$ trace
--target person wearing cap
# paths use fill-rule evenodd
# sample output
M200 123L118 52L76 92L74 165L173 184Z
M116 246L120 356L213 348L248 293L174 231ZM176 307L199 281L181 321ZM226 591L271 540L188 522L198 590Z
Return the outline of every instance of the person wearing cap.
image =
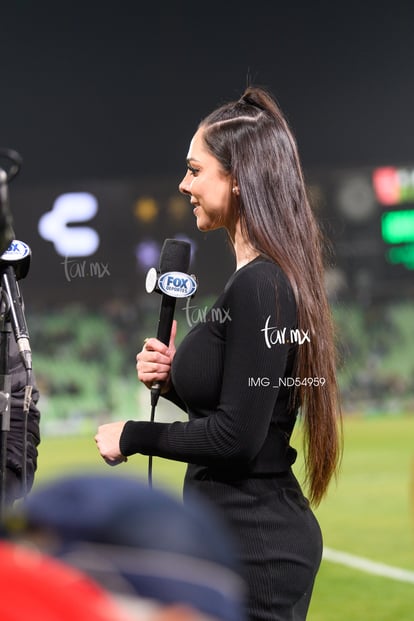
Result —
M211 619L218 621L243 621L244 584L240 575L233 541L226 527L209 503L197 496L192 497L185 505L169 493L148 487L146 483L127 477L91 474L60 477L33 490L25 502L11 513L6 522L7 537L37 545L43 553L53 556L75 567L92 578L114 596L127 612L134 615L146 614L147 620L156 614L164 621L180 611L181 619L196 621Z
M85 574L57 560L18 544L2 541L0 545L0 583L1 587L0 608L0 617L2 621L21 621L26 618L32 621L137 621L132 616L128 615L124 609L115 602L106 591Z

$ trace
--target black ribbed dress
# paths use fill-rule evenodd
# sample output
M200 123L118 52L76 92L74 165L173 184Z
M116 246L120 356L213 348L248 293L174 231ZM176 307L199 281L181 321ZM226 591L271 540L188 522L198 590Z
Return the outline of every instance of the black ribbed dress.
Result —
M120 450L126 456L136 453L149 454L188 463L183 494L195 489L206 497L221 510L233 531L239 545L241 562L248 587L248 614L250 620L297 621L305 620L315 576L321 560L322 542L319 526L291 470L297 452L288 444L297 417L292 398L295 360L300 341L310 337L296 331L296 307L292 291L284 274L276 264L259 256L234 273L222 293L205 318L188 333L176 351L172 367L173 389L165 396L189 413L189 422L159 423L128 421L121 436Z

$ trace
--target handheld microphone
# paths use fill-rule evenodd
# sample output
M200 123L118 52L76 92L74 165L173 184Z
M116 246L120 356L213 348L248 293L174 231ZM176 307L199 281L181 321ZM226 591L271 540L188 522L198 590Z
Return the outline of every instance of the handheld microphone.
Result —
M166 239L161 250L159 269L151 268L147 274L146 281L146 289L149 294L155 291L162 294L162 298L158 323L157 338L168 346L170 337L177 298L191 297L195 293L197 286L195 278L187 273L189 267L191 251L191 244L182 240ZM162 382L155 382L151 389L151 403L154 408L161 392Z
M29 334L23 310L23 302L17 281L27 275L29 268L31 256L31 251L28 245L18 240L13 240L7 250L0 257L0 262L1 284L7 295L8 309L11 323L19 351L23 360L24 365L27 371L32 371L32 357L29 339Z
M22 159L19 153L11 149L5 148L0 148L0 254L6 251L9 245L14 238L13 223L12 215L10 209L8 191L8 183L19 173L22 163Z
M0 253L4 252L8 247L14 237L14 232L12 226L12 218L9 204L7 180L7 173L0 167Z

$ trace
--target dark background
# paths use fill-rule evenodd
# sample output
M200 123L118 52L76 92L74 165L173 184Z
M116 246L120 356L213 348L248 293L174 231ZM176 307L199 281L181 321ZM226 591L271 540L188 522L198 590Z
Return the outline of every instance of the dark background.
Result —
M232 255L221 231L206 235L197 232L188 202L177 204L177 185L184 172L188 144L200 120L219 104L239 97L248 83L265 86L275 95L294 130L317 215L333 244L330 277L335 286L332 298L343 363L340 379L346 409L376 411L413 410L413 269L388 264L379 226L384 208L373 195L372 174L375 167L393 166L411 176L411 200L395 206L399 209L414 209L414 4L410 2L153 2L49 2L17 0L2 4L0 11L0 147L16 149L23 158L23 167L8 189L16 236L30 245L33 255L30 271L22 286L33 347L36 373L43 397L44 424L55 419L73 423L81 415L99 419L104 409L116 416L136 398L135 356L144 337L154 334L160 298L144 293L146 267L136 257L142 243L153 250L155 265L164 238L179 235L191 239L194 251L191 269L199 278L200 288L193 304L202 311L220 290L234 268ZM51 211L58 195L88 191L99 203L99 212L86 224L100 234L100 248L90 257L62 257L38 232L39 218ZM152 220L137 214L137 206L149 200L155 211ZM181 335L190 327L182 306L176 309ZM73 262L70 280L64 270L65 258ZM352 217L341 206L345 195ZM95 266L106 266L108 271L97 274Z
M414 6L410 1L386 3L327 2L183 3L159 2L141 11L139 2L83 3L16 0L9 6L2 2L0 47L1 57L0 144L17 149L25 159L21 183L96 176L100 177L182 172L187 145L198 121L219 103L239 96L248 81L269 87L280 102L296 133L305 167L345 166L409 161L413 159L414 118Z
M208 241L195 230L192 216L179 225L166 216L166 198L174 194L183 172L188 143L200 119L220 103L239 97L248 82L266 86L275 94L295 133L306 174L327 179L331 173L390 165L403 165L414 161L414 8L412 2L376 3L295 2L215 3L159 2L143 9L138 2L41 2L17 0L1 9L0 55L0 146L16 149L23 157L23 168L10 187L10 199L17 237L29 243L33 251L32 268L25 285L31 304L52 299L64 302L93 294L95 302L104 299L111 292L123 294L135 277L137 291L143 291L143 275L136 268L133 256L134 243L147 238L159 240L180 233L191 235L206 254L193 268L201 270L201 281L212 278L218 288L232 268L231 254L225 244ZM37 232L39 216L51 209L55 197L63 192L93 189L100 198L100 212L93 224L101 232L101 248L93 260L110 265L111 280L72 280L69 286L63 275L62 260ZM144 193L156 196L161 213L150 228L131 215L133 202ZM357 256L353 262L374 264L370 279L377 280L378 247L372 257ZM336 241L345 230L344 225L332 222L332 210L326 217L329 232ZM350 231L362 238L379 235L374 221L370 230ZM119 196L110 183L126 183ZM329 209L333 199L326 196L324 205Z

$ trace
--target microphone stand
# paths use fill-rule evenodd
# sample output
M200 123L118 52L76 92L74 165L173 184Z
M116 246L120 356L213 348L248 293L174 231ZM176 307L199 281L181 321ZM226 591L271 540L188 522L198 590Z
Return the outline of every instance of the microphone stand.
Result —
M6 486L7 464L7 448L8 434L10 430L10 411L11 389L11 376L9 372L9 344L11 332L11 326L8 314L8 300L3 290L1 290L0 335L0 404L1 426L1 443L0 488L0 517L3 518L6 506Z
M9 367L9 348L11 331L15 332L15 336L20 356L26 371L26 381L23 406L22 455L21 469L21 479L22 499L26 499L28 491L27 486L28 419L32 397L33 383L33 378L31 354L24 314L22 297L13 276L13 267L9 266L4 270L1 280L0 298L0 390L1 432L0 499L0 517L3 517L6 506L7 445L8 434L10 430L11 418L10 411L12 382Z
M1 453L0 468L0 516L3 520L6 504L7 449L8 434L10 430L11 377L9 373L9 342L11 331L11 325L7 315L8 309L8 304L7 297L0 288L0 415L1 419L0 434ZM1 253L7 247L13 237L11 226L12 220L8 202L8 187L7 183L10 177L17 173L19 167L18 163L9 176L6 171L0 168L0 215L1 229L0 233L1 241ZM4 152L0 149L0 156L4 156L9 159L12 159L9 152Z
M24 309L23 299L16 280L15 269L12 265L7 265L4 269L1 277L2 293L7 303L6 310L6 316L13 330L20 356L26 371L26 381L23 405L22 459L22 473L21 477L22 485L22 496L25 501L27 494L27 473L28 417L31 403L33 383L32 360L28 331L24 314ZM8 356L2 364L8 365Z
M2 265L0 291L0 415L1 419L0 432L1 453L0 466L0 518L3 518L6 506L7 478L7 445L11 422L11 390L12 382L9 367L9 348L11 331L14 331L19 351L26 370L26 382L23 407L22 470L22 490L23 500L27 495L27 470L28 418L31 402L33 384L31 354L23 308L23 303L12 266L3 261L5 251L9 248L14 236L8 197L8 184L19 172L22 162L20 155L16 151L9 149L0 149L0 160L5 159L8 163L8 171L0 167L0 249ZM20 277L25 277L30 261L30 250L27 246L28 256L19 264Z

